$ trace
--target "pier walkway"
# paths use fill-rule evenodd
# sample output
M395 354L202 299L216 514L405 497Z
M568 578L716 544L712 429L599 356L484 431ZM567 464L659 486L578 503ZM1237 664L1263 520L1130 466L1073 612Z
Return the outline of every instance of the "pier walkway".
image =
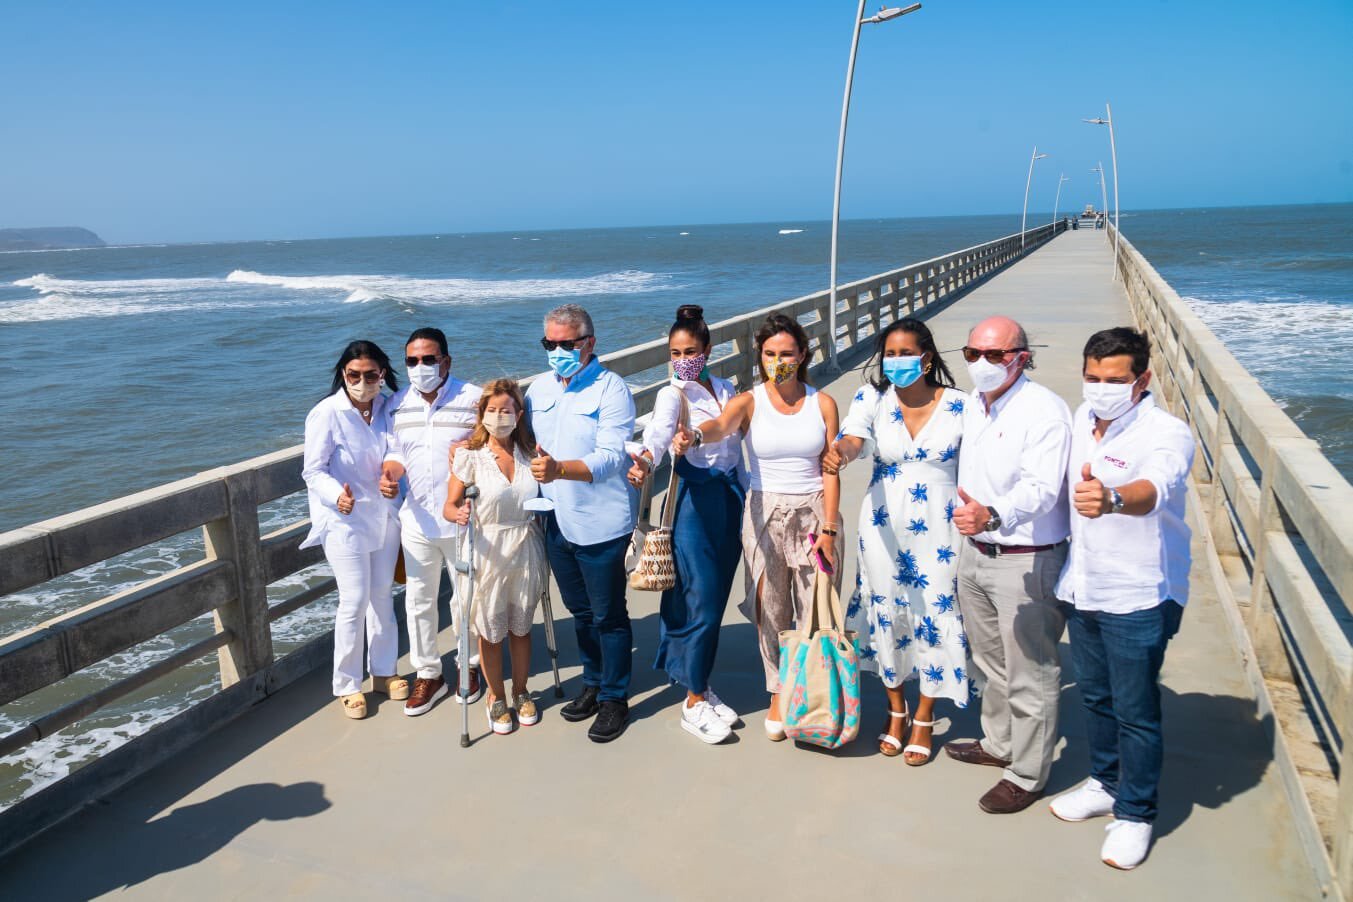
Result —
M724 746L706 747L679 729L676 706L684 695L650 667L658 635L657 594L632 592L635 662L631 725L620 741L600 747L558 716L539 627L533 686L543 706L543 722L504 738L488 734L481 705L471 711L471 748L459 748L460 708L450 697L423 718L403 717L400 703L376 703L366 722L345 721L330 696L327 668L312 671L170 761L0 859L0 898L77 898L122 891L127 898L440 898L695 899L700 898L1302 900L1323 897L1273 761L1272 723L1261 718L1201 546L1195 549L1192 600L1163 672L1166 753L1156 845L1145 866L1132 873L1115 872L1097 861L1106 821L1062 824L1040 803L1016 816L981 813L976 799L999 778L997 770L963 765L942 754L944 742L977 735L977 716L940 703L935 760L921 769L878 755L874 738L886 720L879 682L866 675L862 738L836 753L767 742L760 726L766 703L753 628L734 610L742 590L740 577L724 627L713 685L746 721ZM1064 232L930 318L941 349L959 348L971 323L996 312L1020 319L1036 348L1036 378L1077 405L1081 345L1096 329L1133 322L1122 282L1111 280L1111 253L1102 231ZM1065 642L1061 741L1047 792L1057 794L1084 779L1087 765L1083 718ZM859 464L845 469L842 511L851 534L870 468ZM580 689L570 622L556 602L566 694ZM860 372L850 370L827 385L844 409L860 382ZM966 389L961 357L945 355ZM854 559L846 563L845 586L853 582Z

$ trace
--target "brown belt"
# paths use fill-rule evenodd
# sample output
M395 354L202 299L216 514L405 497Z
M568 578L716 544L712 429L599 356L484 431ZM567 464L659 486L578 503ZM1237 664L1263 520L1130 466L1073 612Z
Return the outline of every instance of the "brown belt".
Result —
M1023 554L1034 553L1051 550L1059 546L1062 542L1035 546L1017 545L1005 545L983 542L969 537L969 542L983 554L993 558L1008 554Z

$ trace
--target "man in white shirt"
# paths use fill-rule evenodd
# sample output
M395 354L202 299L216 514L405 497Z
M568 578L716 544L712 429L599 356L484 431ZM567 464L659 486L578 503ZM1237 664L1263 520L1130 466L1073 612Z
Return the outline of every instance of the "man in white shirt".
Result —
M411 664L418 672L404 712L412 717L424 713L450 691L443 678L442 660L438 647L438 599L444 562L457 560L460 526L441 517L447 493L451 447L467 441L475 425L480 387L449 376L452 360L444 333L432 327L415 330L406 342L406 362L410 383L391 398L391 436L382 469L381 492L386 497L397 497L402 485L406 493L399 510L407 581L405 600ZM483 691L477 667L470 670L469 702L477 701Z
M1105 863L1124 870L1138 866L1150 847L1162 758L1161 710L1158 680L1166 645L1178 629L1189 586L1191 532L1184 519L1187 484L1195 447L1188 425L1157 407L1150 392L1149 339L1129 328L1114 328L1095 333L1085 345L1083 373L1085 401L1075 414L1068 479L1073 496L1071 551L1057 587L1058 597L1075 605L1069 624L1072 656L1087 717L1091 777L1085 784L1051 802L1052 814L1072 822L1113 814L1100 855Z
M953 511L953 524L966 539L961 545L956 592L973 661L987 679L981 706L982 740L947 743L945 752L961 762L1004 768L1003 778L978 801L983 811L999 814L1022 811L1043 793L1055 748L1060 681L1058 646L1065 624L1065 609L1053 592L1066 557L1069 528L1065 473L1070 440L1070 415L1066 404L1053 392L1026 377L1033 363L1024 328L1007 317L992 317L974 327L963 351L975 388L966 408L959 468L959 503Z

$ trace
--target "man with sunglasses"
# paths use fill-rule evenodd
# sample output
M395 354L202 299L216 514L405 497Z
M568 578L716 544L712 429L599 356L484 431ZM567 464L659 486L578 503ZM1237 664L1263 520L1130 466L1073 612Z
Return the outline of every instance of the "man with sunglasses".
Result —
M573 618L583 670L583 690L579 696L561 708L560 716L575 723L595 717L588 734L594 742L610 742L623 732L628 714L627 700L632 661L632 628L626 604L625 556L636 519L637 500L625 477L631 461L624 445L633 435L636 406L622 377L604 368L595 354L596 339L591 318L583 307L566 303L545 315L543 344L551 371L534 380L526 394L527 411L538 445L531 470L554 509L544 516L547 556L561 596Z
M978 801L983 811L999 815L1023 810L1041 795L1049 774L1056 738L1058 701L1061 689L1058 645L1065 626L1065 612L1053 591L1067 555L1069 519L1065 478L1071 435L1070 414L1066 403L1049 389L1030 380L1025 373L1034 365L1024 329L1012 319L994 316L973 327L963 352L975 388L964 410L964 432L959 465L958 503L951 518L962 536L957 583L958 600L974 663L987 679L981 706L982 739L946 744L946 753L962 762L1003 768L1003 778Z
M468 439L475 425L480 387L449 376L452 360L444 332L431 327L417 329L407 339L405 360L410 384L393 396L390 404L392 433L382 470L381 493L392 499L403 489L407 492L399 509L407 580L405 601L411 663L418 673L404 710L409 717L423 714L450 691L444 679L438 643L438 599L444 562L456 560L460 526L441 517L447 493L451 447ZM477 666L470 669L469 702L477 701L483 692Z

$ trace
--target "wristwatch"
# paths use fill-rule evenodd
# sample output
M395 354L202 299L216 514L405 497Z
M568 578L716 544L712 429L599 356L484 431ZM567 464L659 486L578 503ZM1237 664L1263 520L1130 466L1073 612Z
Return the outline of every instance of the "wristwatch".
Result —
M1124 500L1121 495L1116 489L1110 488L1109 490L1111 502L1109 513L1119 514L1123 511L1125 504Z
M995 532L999 530L1002 525L1002 521L1001 517L994 507L988 506L989 518L985 531Z
M698 448L703 444L704 438L702 430L698 427L692 427L692 438L690 446L692 448Z

